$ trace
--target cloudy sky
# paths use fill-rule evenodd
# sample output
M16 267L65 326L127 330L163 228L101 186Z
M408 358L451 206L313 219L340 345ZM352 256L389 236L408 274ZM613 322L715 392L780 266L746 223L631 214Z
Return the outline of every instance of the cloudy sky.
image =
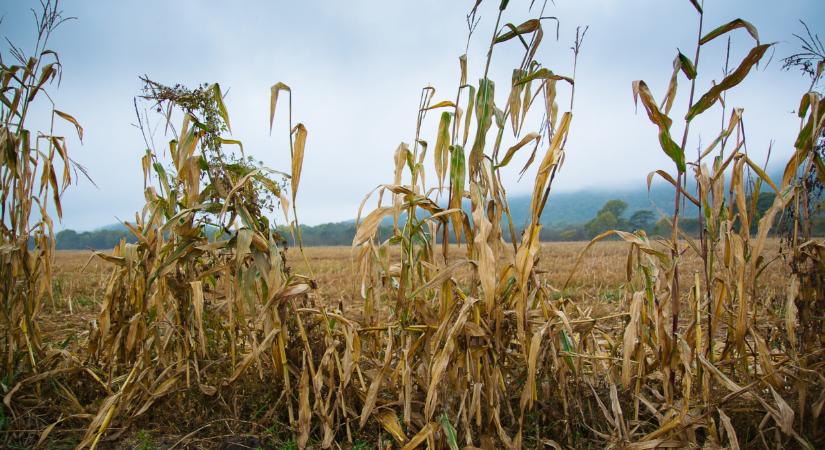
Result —
M84 144L70 140L72 157L87 167L98 187L82 179L65 195L63 227L84 230L132 218L143 202L140 160L146 146L134 124L133 98L142 87L138 77L145 74L164 84L219 82L227 94L234 138L243 140L246 152L274 168L288 170L288 143L282 114L271 137L268 132L269 87L279 80L293 87L295 120L305 123L309 133L298 203L302 223L314 224L353 218L364 193L392 179L392 155L399 142L413 140L419 89L430 84L436 88L435 100L454 99L458 78L458 56L464 53L467 31L465 16L474 2L454 0L388 1L373 0L280 2L270 1L122 1L62 0L65 15L78 17L57 30L50 47L60 53L65 72L59 90L51 89L58 108L74 115L85 126ZM696 40L698 19L688 0L557 0L548 4L544 15L560 17L559 41L555 41L554 21L545 21L545 40L536 58L561 75L573 72L571 47L577 26L590 25L578 63L574 116L565 165L554 190L619 189L643 185L647 172L673 165L657 146L656 130L642 111L634 112L631 81L643 78L659 100L664 94L677 48L692 56ZM793 113L808 83L797 73L782 72L779 60L799 47L791 34L801 32L800 18L825 35L825 3L821 0L706 0L705 31L740 16L759 28L761 42L777 42L766 58L773 58L728 95L728 104L744 107L749 154L762 162L771 141L775 141L771 158L775 162L786 160L799 124ZM32 45L33 21L29 9L38 2L19 0L0 4L0 33L27 50ZM476 83L483 72L485 51L494 28L497 0L482 3L480 21L469 48L470 81ZM511 72L522 56L516 40L496 47L490 73L497 84L496 104L505 104ZM698 95L723 76L725 40L703 47ZM714 110L696 124L689 150L712 140L719 127L722 111ZM755 43L742 31L732 34L731 65L736 65ZM529 174L519 183L516 175L526 153L504 174L511 193L530 192ZM531 16L528 0L512 0L502 22L518 23ZM673 116L683 116L689 86L682 80ZM433 142L438 114L429 115L424 138ZM674 134L681 136L681 121L675 120ZM530 129L535 129L540 117L531 117ZM157 134L157 143L172 138ZM70 136L69 126L57 130Z

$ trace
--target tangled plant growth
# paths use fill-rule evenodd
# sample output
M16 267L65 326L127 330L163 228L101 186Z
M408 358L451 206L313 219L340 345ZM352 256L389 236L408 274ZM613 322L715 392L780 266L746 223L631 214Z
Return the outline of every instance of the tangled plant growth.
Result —
M69 158L66 138L55 133L56 121L67 121L76 128L78 137L82 140L83 129L74 117L55 108L47 89L61 79L62 69L57 53L49 49L51 34L68 19L61 14L57 2L48 1L43 4L36 21L37 39L33 49L24 49L10 44L9 55L0 55L0 156L0 294L2 305L2 334L0 341L4 384L11 384L20 374L39 371L39 364L44 355L39 328L38 317L46 300L51 297L51 266L54 244L52 213L62 217L61 196L72 181L72 174L84 169ZM47 132L31 131L32 109L45 102L49 103L50 128Z
M591 244L614 234L628 243L626 278L618 310L600 316L568 295L569 283L552 287L539 269L541 217L562 162L573 116L576 62L587 29L576 31L571 75L560 75L536 59L548 21L542 5L536 17L520 24L504 23L509 1L501 0L480 79L470 82L467 53L460 57L456 97L439 101L434 87L422 89L413 140L396 148L392 182L377 187L362 203L352 251L364 306L360 322L336 308L312 302L313 280L286 267L285 242L271 221L277 203L300 244L296 200L307 137L306 127L292 124L291 89L281 82L271 87L271 128L280 96L289 93L288 130L291 172L283 175L245 159L241 142L227 137L231 123L219 85L168 87L145 78L144 98L162 116L171 136L167 158L150 146L142 160L146 205L127 225L138 241L98 255L114 266L100 310L82 353L53 349L31 372L4 395L4 404L17 417L27 417L19 403L57 397L68 412L39 425L37 440L25 434L27 445L43 443L60 423L81 424L85 432L77 447L96 447L159 408L200 400L213 404L235 404L242 380L275 393L264 417L289 429L298 448L355 446L362 436L374 437L378 446L448 448L617 447L621 448L794 446L812 448L823 441L820 416L825 402L821 315L822 243L807 235L808 180L825 180L821 151L825 102L814 89L825 63L816 61L811 90L800 103L801 130L781 180L773 180L746 153L743 109L726 107L725 94L743 82L770 49L751 24L739 18L705 33L702 3L691 0L700 24L693 58L677 53L665 98L658 102L644 81L633 83L633 94L657 129L659 143L677 171L654 171L676 189L669 239L652 240L642 232L607 231ZM536 164L529 219L520 238L509 244L502 238L515 235L502 174L520 153L531 152L523 171ZM704 48L743 31L755 43L743 60L701 95L699 57ZM788 246L792 272L784 298L761 296L768 267L783 261L767 258L766 235L782 216L795 230ZM505 82L506 102L497 106L489 67L501 46L523 47L522 60ZM718 136L691 161L687 155L693 121L721 106L724 120ZM680 82L686 78L691 87L680 140L674 138L672 113ZM686 201L698 206L701 234L694 240L679 229ZM36 327L21 324L5 343L35 342ZM764 187L776 193L771 208L759 217L756 206ZM429 142L423 131L434 113L439 127ZM16 296L23 306L45 288L33 288ZM527 132L531 110L542 117L539 128ZM379 224L392 218L392 235L379 237ZM686 273L688 255L701 262L699 271ZM478 25L475 7L468 16L470 38ZM49 244L46 220L39 222L43 245ZM13 320L36 318L24 306ZM4 239L4 258L28 247L8 247ZM427 148L432 149L434 171L425 167ZM78 388L78 378L93 386L92 393ZM377 205L365 213L366 204L374 195ZM49 137L60 157L67 159L55 140ZM510 132L516 144L502 145ZM9 269L9 280L22 279Z
M804 195L793 182L804 160L816 157L810 153L810 138L804 127L795 145L797 152L787 164L782 180L777 184L747 155L742 109L732 108L729 119L709 146L699 149L696 161L686 163L686 145L692 121L723 100L724 93L743 82L773 44L761 44L756 27L739 18L703 34L704 13L701 4L693 2L699 19L699 33L694 59L678 53L667 94L658 106L644 81L634 82L634 96L641 100L651 121L658 126L661 148L676 164L677 178L662 170L653 172L669 181L676 190L671 237L663 249L652 245L644 236L621 236L632 244L628 259L628 297L630 318L623 337L622 384L634 392L633 418L651 412L659 428L646 433L641 441L650 443L678 437L694 443L701 434L713 445L750 446L758 442L768 445L812 447L810 439L821 440L819 399L811 402L805 393L824 398L822 379L809 370L812 357L821 366L820 348L809 348L801 353L796 336L796 304L800 282L793 277L787 287L787 301L760 297L760 277L772 262L764 253L768 232L787 205ZM742 61L699 98L695 98L700 51L724 36L740 30L747 32L756 43ZM672 140L670 110L677 91L680 72L690 81L690 92L681 145ZM700 236L694 241L679 230L679 207L687 200L699 208ZM703 269L686 280L679 275L684 253L695 252L703 262ZM732 411L760 412L764 417L757 427L735 430L733 422L743 420ZM759 218L755 208L764 183L776 194L772 206ZM695 181L696 193L687 193L685 178L689 166ZM755 236L751 235L751 223L758 221ZM661 384L661 392L653 392L650 387ZM618 428L623 431L631 429L629 423ZM651 394L658 398L658 404L649 400ZM690 289L679 289L686 281Z
M810 218L823 207L822 198L825 188L825 127L823 123L822 98L822 81L825 74L825 49L819 36L812 33L803 21L805 35L795 35L800 42L802 50L784 59L783 69L797 68L810 78L809 92L802 98L798 109L801 131L795 146L797 150L793 157L795 166L802 170L786 171L786 177L795 176L793 182L799 193L789 205L789 224L785 227L791 267L795 278L792 286L799 326L800 366L805 367L817 365L806 354L821 347L825 333L825 322L821 321L825 314L825 247L813 238ZM804 385L800 385L800 402L805 404L807 395ZM818 416L823 403L815 403L812 411L806 412Z
M218 84L188 90L183 87L168 88L145 78L147 96L169 118L175 108L183 112L183 124L167 150L174 165L167 171L150 149L142 159L146 184L154 174L158 185L146 187L147 204L134 222L126 224L138 239L138 244L121 244L112 255L98 254L117 265L107 288L101 313L89 341L89 355L108 376L106 387L116 392L105 400L80 446L97 444L115 412L128 419L140 416L158 399L183 386L196 386L205 396L216 396L221 386L231 384L254 364L263 378L265 359L272 364L266 370L280 377L287 392L291 388L286 348L289 341L287 317L297 308L297 300L312 287L310 279L291 273L285 265L284 241L264 213L274 210L273 199L286 203L281 186L272 176L274 172L262 166L255 166L223 149L225 145L243 146L240 142L221 137L231 127ZM295 154L303 154L306 130L300 123L290 134ZM292 179L297 181L301 167L293 166ZM287 402L292 420L292 402Z
M541 225L539 219L562 159L573 112L560 113L557 98L575 78L557 74L534 59L544 35L542 17L498 28L508 2L501 3L487 58L487 68L497 45L524 45L522 65L514 69L507 104L501 109L494 102L495 83L484 73L477 85L468 84L467 54L460 56L460 81L455 100L434 101L435 89L423 89L414 143L403 143L396 149L394 183L378 187L379 198L389 194L392 205L377 207L361 221L353 244L358 255L369 334L362 335L364 352L383 353L383 361L375 358L375 370L359 420L362 427L373 413L401 445L414 446L426 439L433 447L439 430L450 445L522 447L526 439L535 439L530 446L554 441L540 434L525 436L526 422L536 429L551 425L555 435L573 437L570 418L576 415L571 382L584 369L571 355L593 342L592 319L573 305L554 301L548 288L539 281L535 268ZM536 160L538 167L532 197L530 221L503 268L496 266L496 255L505 254L502 224L515 234L500 173L520 150L533 148L527 167ZM433 188L425 188L423 159L428 146L419 134L428 111L446 109L440 116L434 151L435 169ZM537 99L546 116L539 130L522 133L526 115ZM382 218L391 215L396 226L392 237L379 243L374 233ZM375 325L374 304L390 303L393 312L387 323ZM460 257L450 255L449 229L464 248ZM503 133L510 132L520 141L507 149L501 147ZM398 259L390 258L388 248L397 245L402 249ZM574 59L578 54L584 31L575 42ZM402 429L420 430L410 439ZM539 392L549 401L537 407ZM442 194L448 200L445 208L437 202ZM474 140L465 155L465 147L472 132ZM469 199L471 216L461 207ZM469 276L460 276L465 266L470 266ZM398 225L401 211L407 222Z

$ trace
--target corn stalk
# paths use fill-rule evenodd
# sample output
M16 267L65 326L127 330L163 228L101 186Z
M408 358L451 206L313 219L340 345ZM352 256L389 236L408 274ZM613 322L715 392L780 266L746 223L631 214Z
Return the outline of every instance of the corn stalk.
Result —
M51 35L66 19L58 7L58 2L46 1L36 16L37 39L29 57L23 49L10 44L9 55L0 55L0 164L0 287L2 331L0 350L5 383L10 383L21 374L38 371L38 362L45 355L38 320L45 301L52 297L51 273L54 248L53 214L62 219L61 197L71 182L73 172L84 169L69 158L66 138L55 133L56 121L66 121L74 127L82 141L83 129L74 117L56 109L47 90L61 77L62 69L57 53L49 49ZM50 127L47 133L29 129L33 109L46 102Z

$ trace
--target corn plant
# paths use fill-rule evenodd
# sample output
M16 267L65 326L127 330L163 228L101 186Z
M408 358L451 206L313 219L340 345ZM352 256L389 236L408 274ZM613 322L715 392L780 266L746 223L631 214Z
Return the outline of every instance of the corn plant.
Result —
M807 375L797 383L798 395L798 409L803 427L812 434L821 436L823 432L818 425L823 403L816 396L816 387L822 380L812 375L822 363L822 356L815 354L825 340L825 283L825 245L812 234L811 217L822 208L822 195L825 188L825 124L821 84L825 70L825 49L818 35L813 34L806 23L802 22L806 33L797 36L802 50L785 58L782 63L785 69L798 68L811 79L808 91L802 98L797 112L800 119L800 132L794 146L796 150L784 173L784 178L796 187L796 194L789 205L789 219L786 225L787 246L790 254L789 262L792 272L787 304L788 336L794 361ZM798 320L798 333L789 325Z
M63 16L56 1L45 1L35 15L37 38L33 49L24 49L10 43L8 54L0 54L0 103L0 215L0 297L2 301L2 363L5 383L11 383L19 374L38 370L38 362L45 355L38 319L46 299L51 298L51 276L54 247L53 214L60 220L62 216L61 197L72 180L72 174L84 169L69 157L66 138L55 133L56 121L66 121L75 127L81 141L84 132L77 120L69 114L56 109L47 90L61 78L62 68L57 53L50 49L52 33L69 18ZM42 102L48 104L46 118L50 125L48 132L33 131L30 127L31 121L45 118L32 116Z
M205 85L191 90L181 86L167 87L145 78L145 98L171 118L177 110L184 116L179 131L168 124L176 135L167 148L173 166L166 168L154 150L148 149L142 160L146 189L146 205L133 222L125 224L137 238L137 244L120 243L113 255L98 253L101 258L116 264L89 345L89 354L96 360L115 394L107 399L90 425L82 445L96 446L116 411L128 421L148 410L155 401L181 386L193 386L209 397L240 377L251 366L256 366L261 377L266 366L282 379L285 390L291 387L286 357L287 323L291 301L302 298L312 285L308 279L292 273L285 264L284 239L275 229L268 216L285 197L276 172L243 158L242 142L222 137L231 127L219 84ZM295 153L303 153L307 130L300 124L290 134ZM293 166L293 193L296 188L300 166ZM239 147L240 157L224 148L230 145ZM227 356L227 364L214 364Z
M410 448L425 440L434 446L439 434L450 443L457 440L468 446L521 448L526 439L526 423L538 415L546 422L574 414L567 382L582 369L571 356L589 345L600 345L586 329L574 328L567 315L585 316L572 305L556 302L536 273L541 215L562 161L573 112L560 113L557 97L574 84L574 77L557 74L534 59L544 36L544 15L520 24L500 24L508 2L502 1L486 58L486 68L476 85L468 81L466 53L459 58L460 76L454 100L436 100L434 87L422 89L413 142L400 144L395 153L395 169L392 183L377 187L378 207L361 219L353 243L360 270L368 335L362 337L364 352L379 353L384 346L383 359L375 358L375 370L359 421L362 428L376 412L383 427L401 444ZM501 174L516 152L533 149L526 168L538 161L529 221L519 240L515 234ZM503 45L523 45L523 63L513 71L507 103L498 107L494 99L496 85L487 75L494 50ZM426 187L424 159L429 146L421 134L422 125L432 111L440 111L433 153L435 171ZM538 102L544 117L536 131L524 132L527 113ZM548 414L549 402L539 411L534 410L542 392L559 400L560 416ZM395 224L393 235L382 241L376 234L380 222L390 216ZM377 305L388 305L392 312L387 322L375 326ZM502 148L502 137L510 131L518 141L508 148ZM451 256L450 234L463 249ZM513 240L511 253L506 248L504 226ZM577 56L584 32L577 36L573 57ZM568 439L573 439L569 420L562 430ZM395 246L401 250L397 259L389 250ZM496 258L506 255L506 262L501 268ZM403 429L418 430L410 439Z
M631 392L633 421L645 420L651 427L636 426L633 434L614 433L614 439L642 446L657 446L665 442L702 444L697 433L702 429L707 443L738 448L745 430L735 430L729 411L733 401L743 401L764 413L764 419L756 431L764 439L768 424L773 424L775 445L788 445L788 439L810 449L811 445L802 435L788 401L788 390L795 386L794 358L784 357L784 352L795 356L793 339L780 338L772 331L783 330L792 338L796 324L792 300L786 305L785 318L778 316L770 300L757 295L762 287L760 276L773 261L764 252L768 232L797 192L789 174L796 172L800 158L792 157L782 181L776 184L747 154L742 109L732 108L717 137L706 147L698 149L696 160L688 162L686 146L693 121L724 101L725 93L743 82L773 44L761 44L756 27L739 18L703 33L704 12L701 2L690 1L698 14L699 31L693 59L678 52L667 91L661 102L657 102L644 80L633 83L634 98L641 100L651 122L657 126L660 146L676 165L676 177L661 169L650 174L649 181L657 175L669 182L676 190L670 237L660 244L651 242L643 232L637 235L613 231L629 243L627 297L629 317L623 336L621 382ZM745 31L755 44L735 69L729 70L697 100L700 50L735 31ZM671 111L681 76L691 82L681 144L671 136ZM702 231L696 241L679 230L680 210L686 201L697 207ZM765 184L776 194L772 205L756 225L756 202ZM702 269L686 280L681 270L686 253L694 253L702 262ZM622 431L630 429L615 413L604 415ZM695 193L691 196L686 180L689 169L695 182Z

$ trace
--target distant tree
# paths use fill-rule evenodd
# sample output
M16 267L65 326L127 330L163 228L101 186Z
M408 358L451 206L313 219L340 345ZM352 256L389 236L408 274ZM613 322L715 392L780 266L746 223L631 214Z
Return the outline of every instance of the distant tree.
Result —
M653 228L653 234L660 236L669 236L671 233L671 225L668 219L664 217L657 221Z
M625 222L621 217L624 212L628 207L627 203L621 200L615 199L607 201L598 212L595 218L585 224L585 230L590 238L591 238L608 230L625 228Z
M757 213L757 217L761 218L773 204L775 200L776 194L773 192L761 192L758 196L756 205Z
M81 245L78 242L78 234L74 230L69 229L63 230L57 233L56 238L56 242L55 246L57 250L70 249L75 249L77 245Z
M648 210L638 210L632 214L628 222L631 231L642 230L649 232L655 222L655 215L652 211Z
M627 203L621 200L617 199L613 199L605 203L597 215L604 212L608 212L612 213L614 217L618 219L622 217L623 213L625 212L628 207Z
M57 232L56 239L55 248L59 250L68 250L91 249L99 250L104 249L111 249L124 239L130 243L136 242L136 238L133 234L126 230L101 229L93 231L79 232L68 229Z
M700 227L699 222L696 218L684 217L680 217L679 222L679 228L680 234L683 234L687 236L698 236ZM653 226L652 233L654 235L664 237L670 237L672 230L671 224L668 219L663 217Z
M603 210L598 213L597 216L586 224L585 228L590 238L594 237L608 230L617 228L619 224L619 220L617 218L612 212Z

